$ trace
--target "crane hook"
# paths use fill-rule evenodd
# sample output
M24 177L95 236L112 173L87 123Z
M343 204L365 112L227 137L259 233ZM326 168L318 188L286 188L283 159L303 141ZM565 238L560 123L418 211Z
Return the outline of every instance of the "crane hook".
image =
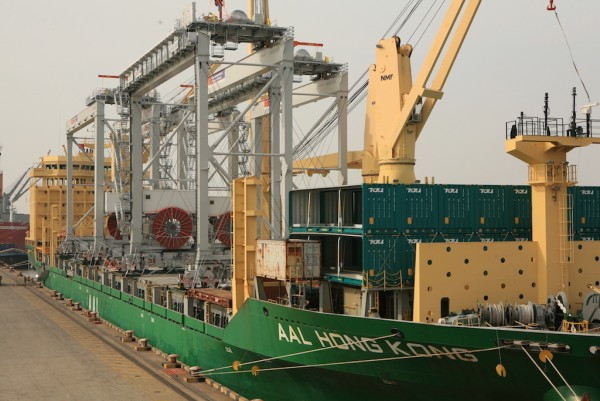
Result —
M549 0L549 5L547 6L547 10L550 11L556 10L556 6L554 4L554 0Z

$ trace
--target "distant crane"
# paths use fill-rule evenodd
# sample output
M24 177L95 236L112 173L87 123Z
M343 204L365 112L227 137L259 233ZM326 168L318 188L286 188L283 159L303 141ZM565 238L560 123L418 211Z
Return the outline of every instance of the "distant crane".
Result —
M31 168L29 168L20 176L15 184L6 192L3 191L3 174L0 167L0 193L1 197L0 206L0 220L4 220L13 221L13 216L14 208L12 205L16 202L28 191L29 187L28 182L25 178L26 178ZM1 161L2 146L0 144L0 159Z
M9 221L13 221L14 205L23 195L27 193L29 189L28 180L24 179L28 176L30 169L29 167L19 178L9 191L2 194L1 216L8 215L9 217Z

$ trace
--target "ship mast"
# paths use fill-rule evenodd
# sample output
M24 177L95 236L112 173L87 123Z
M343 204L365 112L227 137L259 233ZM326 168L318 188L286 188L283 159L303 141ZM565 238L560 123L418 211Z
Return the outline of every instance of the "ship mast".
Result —
M541 133L536 124L524 124L520 122L513 126L512 133L505 143L506 152L528 164L528 181L532 188L532 240L538 244L538 275L537 302L546 303L548 296L566 290L569 284L568 267L573 263L571 205L567 189L577 183L576 166L567 163L567 153L574 149L600 143L600 138L593 138L590 131L584 133L583 128L576 125L575 114L575 107L573 107L573 117L565 136L562 127L554 127L551 131L545 121ZM572 94L575 96L575 87Z

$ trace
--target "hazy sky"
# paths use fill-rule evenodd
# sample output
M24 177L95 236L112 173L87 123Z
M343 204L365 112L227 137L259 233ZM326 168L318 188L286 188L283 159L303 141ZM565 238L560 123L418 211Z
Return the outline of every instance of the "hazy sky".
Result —
M92 0L3 1L0 6L0 51L2 55L0 89L4 99L0 108L2 159L5 186L11 185L22 172L49 151L60 153L65 140L65 121L85 108L84 100L95 88L116 86L116 81L98 79L97 74L118 74L167 35L181 11L192 2L184 0L146 0L142 1ZM484 0L444 90L445 96L437 105L417 145L417 177L434 176L439 183L522 184L526 182L526 166L504 153L505 122L514 119L520 111L541 117L544 92L550 92L551 115L568 119L571 106L571 87L578 86L578 105L587 103L554 14L546 10L548 0ZM374 45L407 2L398 0L360 1L270 0L271 20L279 26L294 26L297 40L325 43L324 52L335 61L348 63L351 83L374 61ZM600 43L595 32L600 24L600 0L554 0L575 58L593 101L600 101ZM572 151L570 162L578 165L580 185L600 185L598 148ZM361 148L365 109L359 109L350 118L351 149ZM414 51L413 73L415 77L427 48L426 36ZM198 14L216 11L212 1L196 1ZM246 0L227 0L227 12L247 8ZM404 41L415 28L408 26L400 35ZM19 202L20 212L28 212L28 202ZM311 125L312 121L295 121L307 130ZM425 12L434 0L424 0L422 8ZM435 21L429 31L434 32L439 26ZM595 115L600 119L600 106Z

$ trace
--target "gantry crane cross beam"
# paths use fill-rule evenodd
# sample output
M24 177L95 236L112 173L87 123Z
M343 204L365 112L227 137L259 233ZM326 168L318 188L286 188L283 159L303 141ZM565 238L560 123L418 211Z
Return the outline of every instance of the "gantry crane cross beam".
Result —
M482 0L453 0L416 80L412 84L410 60L412 45L400 45L398 38L385 39L379 42L376 53L376 64L371 67L369 81L369 95L365 133L365 158L363 162L363 176L365 182L385 182L414 183L415 143L438 99L442 97L442 90ZM435 69L436 71L430 86L427 85ZM419 105L423 105L420 112L416 109Z

